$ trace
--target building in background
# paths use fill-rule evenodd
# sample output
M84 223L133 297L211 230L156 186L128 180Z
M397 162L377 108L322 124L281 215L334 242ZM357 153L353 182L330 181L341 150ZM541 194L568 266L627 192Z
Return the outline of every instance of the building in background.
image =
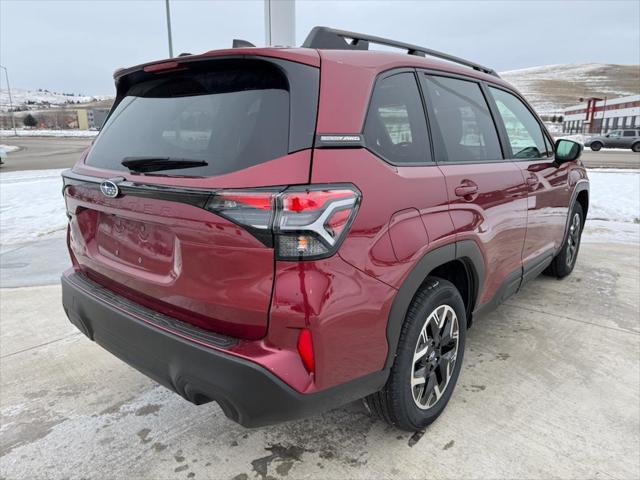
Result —
M631 96L609 99L589 98L585 103L565 108L563 121L564 133L590 133L594 134L605 133L615 129L630 128L640 128L640 94Z
M104 123L108 114L109 109L105 108L95 108L91 109L77 109L78 125L78 129L82 130L95 129L100 129Z

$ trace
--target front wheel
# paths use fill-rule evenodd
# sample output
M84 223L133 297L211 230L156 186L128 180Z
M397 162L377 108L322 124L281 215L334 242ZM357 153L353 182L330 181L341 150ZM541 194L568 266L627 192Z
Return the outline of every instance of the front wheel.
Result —
M545 274L559 278L565 277L571 273L576 263L580 245L582 231L584 223L584 217L583 210L580 203L575 202L570 214L569 224L562 247L550 265L545 271Z
M603 144L599 142L593 142L590 146L591 150L596 151L600 151L603 146Z
M405 318L400 337L395 359L387 383L381 391L366 397L365 403L369 410L387 422L404 430L415 431L425 428L439 416L447 405L456 384L463 360L466 334L466 315L464 303L456 287L446 280L434 277L429 277L415 296Z
M636 153L640 152L640 142L636 142L638 143L633 144L631 148L633 152L637 152Z

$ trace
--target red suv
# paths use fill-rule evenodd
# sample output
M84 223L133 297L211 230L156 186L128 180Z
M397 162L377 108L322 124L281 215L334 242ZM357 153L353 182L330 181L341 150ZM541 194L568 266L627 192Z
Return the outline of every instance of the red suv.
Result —
M64 195L69 219L68 244L73 266L62 278L63 304L71 322L90 338L137 369L196 404L216 401L229 418L249 427L302 417L364 397L369 409L400 429L423 429L441 413L452 394L463 360L466 332L473 318L502 302L543 271L562 278L573 271L588 205L589 186L579 144L562 139L555 143L525 99L491 69L432 50L367 35L316 27L301 48L233 48L155 62L115 72L117 98L101 133L72 169L64 172ZM370 43L384 44L406 52L368 51Z

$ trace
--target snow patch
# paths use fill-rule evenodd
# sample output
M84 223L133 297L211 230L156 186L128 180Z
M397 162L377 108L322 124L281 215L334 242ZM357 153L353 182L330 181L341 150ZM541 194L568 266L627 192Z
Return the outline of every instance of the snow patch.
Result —
M590 202L588 216L588 220L598 220L616 222L640 223L640 170L608 169L589 169L588 174L590 181Z
M58 137L95 137L99 132L96 130L59 130L37 129L32 130L17 130L14 134L14 130L0 130L0 137L7 137L20 136L31 137L35 136Z
M67 221L64 200L62 196L62 180L60 175L63 169L27 171L8 172L0 174L0 244L4 245L27 242L55 235L63 235L66 228Z
M0 145L0 150L5 151L3 152L8 153L19 150L20 148L21 147L11 145L1 144Z

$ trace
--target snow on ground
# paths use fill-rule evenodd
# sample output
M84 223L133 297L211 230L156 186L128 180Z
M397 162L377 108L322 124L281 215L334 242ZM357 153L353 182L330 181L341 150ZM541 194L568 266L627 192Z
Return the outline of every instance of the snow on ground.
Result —
M59 130L38 129L34 130L18 130L15 135L13 130L0 130L0 137L27 136L37 136L60 137L93 137L100 133L96 130L76 130L72 129L66 130Z
M0 150L2 150L6 153L11 153L9 152L15 151L20 149L20 147L11 145L0 144Z
M0 245L20 243L54 235L64 235L66 223L65 204L61 194L62 182L60 175L62 170L43 170L0 173ZM589 212L584 237L586 241L609 242L640 243L640 170L597 169L588 171L591 182L591 196Z
M53 235L63 235L66 225L65 204L61 193L62 189L61 170L24 171L0 173L0 245L20 243L35 240Z

